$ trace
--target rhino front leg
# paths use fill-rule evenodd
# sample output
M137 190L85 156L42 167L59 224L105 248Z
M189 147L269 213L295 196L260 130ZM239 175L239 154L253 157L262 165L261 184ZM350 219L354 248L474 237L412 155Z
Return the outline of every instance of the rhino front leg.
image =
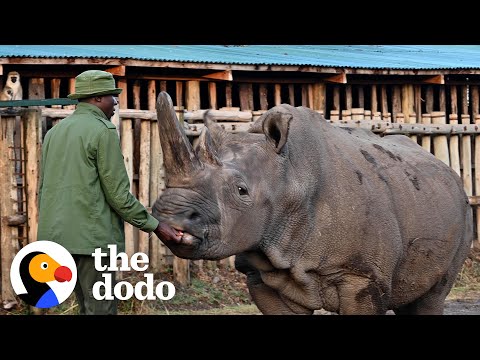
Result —
M253 300L261 312L266 315L299 315L301 314L310 315L314 312L297 304L294 304L288 301L289 305L282 298L277 291L266 285L262 280L259 271L247 273L247 283L250 294Z
M348 274L343 276L337 285L340 309L339 310L339 314L344 315L383 315L387 312L388 295L383 291L379 287L373 280L369 278L351 274Z
M289 305L284 301L277 291L267 285L262 281L260 273L254 265L255 259L258 260L257 256L252 256L252 254L243 253L236 256L235 261L235 266L237 270L247 275L247 285L251 296L254 302L261 312L266 315L284 315L307 314L312 314L313 311L288 301Z

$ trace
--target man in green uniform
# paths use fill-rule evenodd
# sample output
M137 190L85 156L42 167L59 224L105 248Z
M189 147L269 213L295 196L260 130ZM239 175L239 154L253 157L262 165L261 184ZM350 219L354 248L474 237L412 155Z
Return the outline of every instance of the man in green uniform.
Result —
M67 97L80 100L76 110L46 133L42 149L41 172L39 195L39 213L38 240L49 240L59 243L71 253L76 262L78 276L75 291L81 314L117 314L117 300L96 300L92 294L93 283L103 280L102 273L95 270L93 254L96 248L101 248L103 253L109 253L108 245L117 245L117 252L125 251L124 220L145 232L154 232L163 241L180 241L182 233L163 223L159 223L130 192L130 185L121 150L116 127L111 121L117 101L115 96L121 93L122 89L115 87L115 80L110 73L97 70L87 70L76 77L75 92ZM108 257L103 257L104 265L108 264ZM113 271L111 283L115 284Z

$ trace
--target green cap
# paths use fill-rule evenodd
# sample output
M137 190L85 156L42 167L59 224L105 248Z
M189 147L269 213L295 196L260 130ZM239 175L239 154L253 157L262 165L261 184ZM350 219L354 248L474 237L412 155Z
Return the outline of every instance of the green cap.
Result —
M95 96L108 95L117 95L121 93L123 89L115 87L115 81L111 73L99 70L88 70L78 75L75 79L75 93L66 96L70 99L78 99Z

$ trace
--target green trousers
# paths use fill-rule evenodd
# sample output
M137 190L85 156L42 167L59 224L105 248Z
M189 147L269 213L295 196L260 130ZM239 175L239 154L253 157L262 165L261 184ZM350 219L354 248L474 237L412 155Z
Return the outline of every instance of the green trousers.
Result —
M112 289L115 285L115 272L101 271L96 271L94 264L94 258L89 255L72 255L76 263L77 271L77 282L74 290L79 307L81 315L116 315L117 313L118 300L115 297L114 300L96 300L93 296L92 290L94 284L98 281L106 282L102 275L104 273L108 273L112 274ZM108 257L102 257L102 265L108 265ZM111 292L113 295L113 288Z

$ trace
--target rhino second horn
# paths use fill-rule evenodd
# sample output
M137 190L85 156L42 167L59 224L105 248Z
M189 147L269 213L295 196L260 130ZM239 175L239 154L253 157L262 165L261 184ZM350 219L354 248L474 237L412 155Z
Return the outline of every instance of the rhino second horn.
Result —
M163 91L158 94L156 106L159 133L163 154L164 164L168 181L176 177L182 177L186 175L190 175L192 171L198 170L202 168L202 164L196 156L190 143L176 115L171 98L166 92Z
M207 110L204 115L203 120L205 127L207 127L209 131L213 146L218 149L229 135L216 121L213 116L211 110Z
M200 161L213 165L222 166L222 162L218 157L215 147L212 142L209 129L205 126L204 126L199 137L199 141L197 149L197 155Z

